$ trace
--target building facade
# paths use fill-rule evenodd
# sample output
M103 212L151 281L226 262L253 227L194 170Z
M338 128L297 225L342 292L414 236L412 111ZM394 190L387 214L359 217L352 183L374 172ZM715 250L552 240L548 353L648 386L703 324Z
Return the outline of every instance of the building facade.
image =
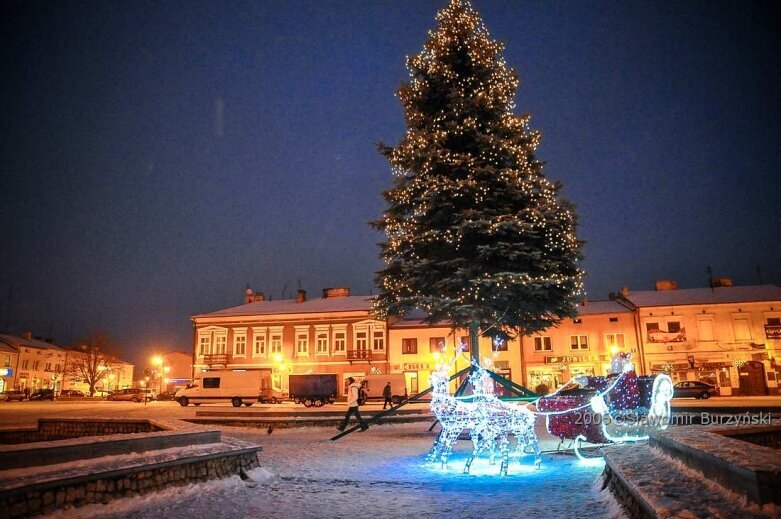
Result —
M62 387L63 376L66 359L66 351L55 345L51 339L44 340L33 337L31 332L25 332L18 336L9 334L0 334L0 343L5 351L0 353L4 365L7 360L10 366L3 366L4 371L7 375L3 377L4 389L16 389L34 391L40 389L53 389L58 392Z
M774 394L778 392L776 352L781 348L781 288L772 285L752 287L721 286L712 288L678 290L662 281L654 291L622 292L613 300L580 303L575 319L566 319L542 333L496 343L488 338L480 338L480 358L494 370L516 383L541 393L555 390L577 375L604 375L609 373L611 356L618 352L630 353L639 374L670 373L675 381L702 380L719 386L722 394ZM325 289L322 298L308 300L301 290L295 300L266 301L262 295L248 292L243 305L193 317L193 370L240 369L269 371L273 389L286 393L289 374L336 373L342 381L351 376L359 379L369 374L403 373L410 396L429 387L429 374L443 361L452 362L456 372L469 366L470 347L468 330L453 330L448 323L426 324L423 315L414 313L399 320L381 321L371 317L372 297L349 295L349 289Z
M647 372L668 372L676 382L686 380L700 380L718 386L722 395L761 395L778 393L778 373L781 368L775 356L781 351L781 288L773 285L749 286L732 286L730 279L715 280L714 288L678 289L676 283L671 281L657 282L655 291L622 292L618 299L634 312L644 355L644 367Z
M518 382L534 391L543 394L556 389L576 375L599 376L609 374L611 356L618 352L630 353L634 359L639 359L641 355L637 339L633 313L629 308L615 301L585 301L577 306L578 317L571 319L567 319L539 334L522 337L523 379ZM635 364L639 367L638 372L642 374L642 363L635 360Z
M348 288L324 289L322 298L308 299L305 291L299 290L296 299L271 301L249 290L243 305L192 317L194 329L193 343L194 353L193 366L195 370L239 369L269 371L272 389L284 394L288 392L288 379L290 374L324 373L337 374L342 382L349 376L362 377L370 373L388 373L387 336L386 322L371 318L372 298L364 296L351 296ZM344 385L340 384L343 394Z

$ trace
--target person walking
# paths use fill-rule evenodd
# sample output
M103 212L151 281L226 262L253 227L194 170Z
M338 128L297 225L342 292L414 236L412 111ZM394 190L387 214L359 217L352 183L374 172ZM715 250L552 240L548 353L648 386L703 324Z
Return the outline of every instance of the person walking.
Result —
M360 387L358 383L357 384L352 376L347 379L348 384L347 403L348 409L344 419L337 429L343 432L352 414L354 414L360 425L362 431L368 430L368 425L363 419L360 414L359 407L359 399Z
M386 410L386 405L392 408L393 407L391 383L389 381L383 389L383 395L384 399L383 410Z

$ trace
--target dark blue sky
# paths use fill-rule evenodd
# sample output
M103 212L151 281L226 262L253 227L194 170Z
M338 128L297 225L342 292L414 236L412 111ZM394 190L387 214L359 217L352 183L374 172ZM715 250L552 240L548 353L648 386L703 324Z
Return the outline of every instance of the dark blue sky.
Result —
M0 202L0 328L29 329L65 344L93 329L106 329L126 346L130 360L143 363L154 350L191 348L190 315L240 303L246 282L277 299L301 285L316 297L324 286L350 285L355 293L369 293L379 262L375 243L383 239L365 224L383 211L380 191L391 184L390 169L373 144L381 140L395 144L404 132L401 108L393 92L407 76L403 57L419 51L445 0L264 2L4 2L0 30L2 132ZM519 73L518 112L532 112L532 126L544 133L539 155L550 178L564 183L564 194L578 205L589 298L602 299L618 287L650 289L655 279L676 279L683 288L707 285L707 266L741 284L757 284L759 264L764 282L781 282L779 165L781 161L781 23L773 2L522 2L475 0L493 37L507 42L506 59Z

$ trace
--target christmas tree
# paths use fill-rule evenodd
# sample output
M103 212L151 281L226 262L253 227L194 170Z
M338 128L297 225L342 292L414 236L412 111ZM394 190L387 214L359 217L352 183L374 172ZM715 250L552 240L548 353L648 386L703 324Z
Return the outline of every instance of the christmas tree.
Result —
M428 322L450 321L454 328L469 328L472 333L473 354L478 361L476 343L478 328L483 335L504 339L514 336L519 328L526 334L543 331L563 318L575 316L576 298L582 287L583 272L579 268L581 242L576 237L576 217L572 204L557 195L561 187L543 176L543 163L534 155L541 135L529 129L529 116L513 114L518 76L503 60L503 44L491 39L480 17L467 0L454 0L437 15L437 23L420 53L406 60L411 79L398 90L408 130L396 148L380 144L380 150L391 163L395 178L393 187L383 193L389 207L373 225L387 234L381 253L387 267L376 276L381 290L374 308L379 316L402 316L416 307L428 312Z

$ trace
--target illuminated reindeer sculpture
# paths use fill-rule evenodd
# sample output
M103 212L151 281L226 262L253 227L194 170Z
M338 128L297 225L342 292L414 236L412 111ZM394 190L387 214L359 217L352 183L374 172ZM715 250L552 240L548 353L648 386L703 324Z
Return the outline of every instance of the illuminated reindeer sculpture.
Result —
M510 441L509 435L514 435L516 439L516 454L523 454L528 446L536 455L535 465L539 466L540 454L534 429L534 415L526 408L501 401L493 393L493 385L486 370L479 365L475 365L469 377L469 381L473 389L473 394L469 398L471 402L466 402L449 394L447 369L436 371L432 374L432 385L433 391L431 409L442 426L442 430L429 455L429 460L434 461L438 459L445 465L455 443L462 432L469 429L474 448L463 470L468 473L475 457L487 451L492 465L498 452L501 456L500 474L506 475L509 467Z

